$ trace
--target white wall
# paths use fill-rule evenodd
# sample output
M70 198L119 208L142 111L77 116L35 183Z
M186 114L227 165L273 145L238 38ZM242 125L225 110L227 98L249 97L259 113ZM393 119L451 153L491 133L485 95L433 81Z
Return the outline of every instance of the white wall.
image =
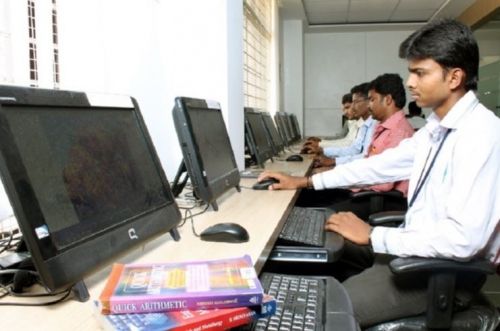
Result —
M133 95L137 100L168 178L172 180L182 158L171 114L175 96L187 96L220 101L239 167L243 167L243 140L242 33L243 15L242 2L229 0L187 0L179 1L157 0L89 0L85 1L59 0L59 35L61 78L61 89L67 89Z
M294 113L297 117L300 128L304 127L303 119L304 113L304 29L302 20L285 20L282 24L281 34L283 39L281 43L282 47L281 60L282 58L281 74L282 78L281 87L281 107L280 111L284 111L290 113Z
M320 135L331 136L341 131L341 101L342 95L350 91L351 87L361 83L370 81L380 74L387 73L399 73L405 81L407 74L407 62L398 58L399 44L414 30L382 31L371 30L369 31L311 32L306 33L304 39L304 91L305 135Z

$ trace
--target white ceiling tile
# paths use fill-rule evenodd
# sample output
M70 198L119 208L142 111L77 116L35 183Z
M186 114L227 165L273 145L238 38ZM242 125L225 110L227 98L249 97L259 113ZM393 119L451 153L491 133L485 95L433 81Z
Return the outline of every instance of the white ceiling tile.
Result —
M397 9L389 19L390 21L395 22L422 21L426 21L433 15L435 11L434 9L418 10L401 10Z
M380 10L376 11L372 10L373 11L362 11L350 12L348 18L348 22L352 23L359 22L387 22L391 13L391 12L386 11L384 10Z
M433 9L438 10L441 6L446 0L401 0L397 8L397 10L416 10Z
M352 11L365 11L374 10L381 11L383 10L392 12L397 5L399 0L369 0L371 1L363 0L351 0L349 9Z
M371 22L406 22L425 21L434 15L446 0L282 0L284 5L286 6L298 3L302 9L306 16L309 24L323 24ZM440 12L438 16L455 17L465 10L475 0L451 0Z

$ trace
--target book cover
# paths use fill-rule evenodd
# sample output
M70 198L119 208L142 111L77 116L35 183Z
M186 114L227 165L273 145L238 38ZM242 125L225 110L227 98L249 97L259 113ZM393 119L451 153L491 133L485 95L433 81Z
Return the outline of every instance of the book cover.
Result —
M265 294L262 304L257 306L191 311L178 311L158 313L110 314L106 315L99 312L99 303L94 301L97 311L98 317L102 325L106 330L115 331L158 331L169 330L173 331L220 330L225 330L247 324L257 319L273 315L276 311L276 300L272 297Z
M104 314L108 313L115 314L193 310L220 308L228 308L257 305L262 302L263 290L254 268L250 257L246 255L241 257L215 260L195 261L175 263L140 264L115 264L99 299Z

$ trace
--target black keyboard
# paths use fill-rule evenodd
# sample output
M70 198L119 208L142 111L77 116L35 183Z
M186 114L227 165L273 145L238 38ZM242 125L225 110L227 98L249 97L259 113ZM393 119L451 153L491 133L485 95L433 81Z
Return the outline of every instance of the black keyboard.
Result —
M238 328L238 330L271 331L297 331L302 330L307 331L356 330L356 323L352 315L352 308L348 297L342 285L331 277L319 277L286 275L270 273L264 273L259 277L265 291L277 299L277 309L275 315L260 319L247 326Z
M325 243L324 224L325 226L325 213L326 212L310 208L294 207L289 215L283 228L279 236L278 241L279 244L290 245L298 245L296 244L318 247L323 247Z

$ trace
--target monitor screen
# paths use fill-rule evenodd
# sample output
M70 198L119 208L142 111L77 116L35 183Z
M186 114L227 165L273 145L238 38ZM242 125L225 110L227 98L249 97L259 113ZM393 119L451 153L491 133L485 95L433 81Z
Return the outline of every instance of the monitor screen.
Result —
M232 148L219 104L215 102L208 102L204 100L184 97L177 97L173 111L174 122L183 154L183 161L192 183L196 195L205 202L212 204L213 208L217 211L216 199L233 187L239 190L240 177Z
M289 113L285 113L284 112L283 117L286 129L287 128L291 138L291 142L294 142L296 139L297 141L297 132L295 132L294 127L292 124L292 121L291 116Z
M262 167L264 166L264 162L272 158L273 152L270 140L268 138L264 125L261 113L255 109L246 107L245 110L245 140L252 158L254 162Z
M282 135L287 145L289 145L292 143L293 139L292 132L291 134L290 128L287 123L287 116L285 113L281 112L277 112L275 115L275 120Z
M18 222L36 268L44 285L53 290L68 286L81 280L90 273L126 250L162 233L174 229L180 220L180 214L141 116L137 103L132 98L115 96L106 105L95 102L85 93L16 87L0 86L0 146L2 155L1 174Z
M262 118L270 141L271 141L274 154L275 155L277 155L284 150L284 144L282 139L274 123L272 118L269 113L265 112L262 113Z
M295 139L298 140L301 138L300 127L298 121L298 120L295 114L288 114L290 119L290 123L292 127L294 134Z

